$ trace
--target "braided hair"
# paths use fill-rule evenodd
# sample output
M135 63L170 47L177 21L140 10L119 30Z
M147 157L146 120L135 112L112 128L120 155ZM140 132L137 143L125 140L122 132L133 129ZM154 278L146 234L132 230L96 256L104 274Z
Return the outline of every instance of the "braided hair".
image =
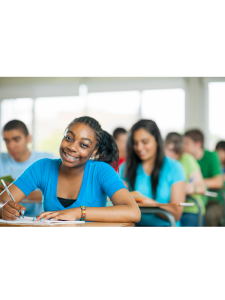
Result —
M95 158L92 160L98 161L102 161L107 163L111 165L114 169L118 167L119 157L119 151L116 143L112 135L111 135L106 131L104 131L98 121L93 118L86 116L82 116L84 117L75 118L67 127L67 129L76 123L82 123L89 126L90 128L94 130L97 142L96 147L98 150L95 155Z

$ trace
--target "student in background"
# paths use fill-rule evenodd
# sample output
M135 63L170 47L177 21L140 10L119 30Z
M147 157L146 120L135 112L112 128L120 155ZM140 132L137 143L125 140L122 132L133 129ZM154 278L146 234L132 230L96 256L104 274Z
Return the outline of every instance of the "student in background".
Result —
M148 203L155 203L156 201L159 203L180 203L185 202L185 175L182 166L179 162L164 156L163 144L160 132L155 122L150 120L143 119L134 124L129 134L128 141L128 149L126 162L121 165L119 172L121 178L127 185L130 191L138 191L149 199ZM163 217L153 214L142 214L141 221L138 225L141 226L169 226L169 222ZM183 207L162 207L172 214L177 222L177 226L181 225L179 221L182 215Z
M216 146L216 147L215 151L216 150L219 156L221 165L221 169L223 176L223 181L225 184L225 141L219 141Z
M116 128L113 133L113 136L117 144L119 151L119 167L126 159L126 155L127 137L127 131L123 128Z
M222 178L220 167L219 157L218 157L217 153L208 151L203 148L204 142L204 138L203 134L200 130L194 129L195 130L190 130L185 133L184 138L184 152L192 154L197 161L200 166L206 187L206 189L218 189L222 188L223 183ZM219 199L208 198L204 197L205 200L206 210L205 218L206 222L206 226L218 226L222 218L223 214L223 209L221 201L223 199L217 198Z
M10 191L17 203L9 201L4 205L0 214L4 219L13 220L20 216L18 211L23 208L19 203L26 196L34 190L38 188L43 192L43 204L45 212L37 216L36 220L75 220L80 219L90 221L113 222L139 222L141 215L140 211L136 203L113 168L109 165L114 163L118 166L118 149L114 139L108 132L104 131L96 120L90 117L84 116L73 120L68 126L63 137L59 148L61 159L41 159L30 166L24 172L9 188ZM4 203L10 199L5 190L0 196L0 200ZM112 199L113 207L106 207L107 195Z
M28 145L31 141L31 137L26 126L22 121L18 120L13 120L4 125L2 133L4 142L5 141L8 153L0 153L0 177L7 175L11 175L15 179L19 177L23 172L28 167L33 163L38 160L42 158L55 158L52 154L44 152L43 153L35 152L36 151L31 152L28 147ZM42 204L40 203L24 203L24 207L26 207L26 216L31 216L39 214L43 211ZM41 200L42 196L41 192L37 190L26 196L31 200ZM0 184L0 192L4 191L4 186ZM10 184L6 182L7 186Z
M179 161L183 166L186 178L186 182L185 189L186 195L190 195L193 198L197 200L200 205L202 209L203 214L205 214L205 208L203 200L201 195L196 195L205 193L205 186L203 178L201 172L200 167L196 160L192 155L187 153L183 153L183 139L181 135L175 132L170 132L166 137L164 145L165 155ZM196 205L192 207L184 207L183 214L180 221L182 226L187 227L189 226L193 227L198 226L198 208Z

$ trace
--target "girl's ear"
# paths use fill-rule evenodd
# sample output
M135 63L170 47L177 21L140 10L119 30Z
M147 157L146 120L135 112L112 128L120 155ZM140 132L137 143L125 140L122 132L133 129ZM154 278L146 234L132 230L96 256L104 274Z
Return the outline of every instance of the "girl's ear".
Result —
M99 148L96 148L93 152L91 156L91 158L92 160L95 156Z

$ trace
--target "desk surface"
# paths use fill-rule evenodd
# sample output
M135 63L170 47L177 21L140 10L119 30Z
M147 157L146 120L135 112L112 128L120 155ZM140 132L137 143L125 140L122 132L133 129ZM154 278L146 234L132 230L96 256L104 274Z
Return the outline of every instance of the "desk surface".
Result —
M140 208L143 207L157 208L160 208L158 206L154 206L150 204L146 203L137 202L137 204Z
M98 222L84 222L86 223L68 224L53 224L55 223L48 224L44 223L34 224L24 225L26 224L16 224L0 223L0 227L134 227L134 223L116 223Z

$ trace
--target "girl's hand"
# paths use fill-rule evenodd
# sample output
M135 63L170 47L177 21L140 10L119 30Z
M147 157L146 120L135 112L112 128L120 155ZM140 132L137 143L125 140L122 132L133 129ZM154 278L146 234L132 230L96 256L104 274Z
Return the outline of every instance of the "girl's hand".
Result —
M26 208L22 205L15 202L11 200L9 200L2 208L2 219L7 220L15 220L23 214L24 215Z
M58 211L49 212L45 212L41 214L34 218L34 221L42 221L49 220L53 221L62 220L72 221L76 220L81 219L81 208L77 207L79 208L74 208Z
M144 198L142 199L136 199L135 198L136 202L147 204L154 204L158 203L154 200L150 198Z
M185 186L185 192L187 195L191 195L195 193L194 188L194 183L186 183Z
M1 183L0 186L0 193L5 190L5 188ZM5 181L5 183L8 187L11 183L10 183Z

